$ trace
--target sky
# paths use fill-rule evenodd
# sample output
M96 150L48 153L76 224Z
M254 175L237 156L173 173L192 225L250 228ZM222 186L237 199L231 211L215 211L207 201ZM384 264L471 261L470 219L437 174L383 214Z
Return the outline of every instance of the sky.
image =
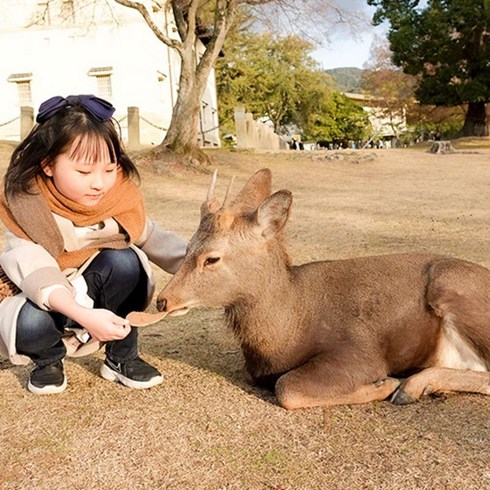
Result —
M313 56L321 65L325 69L329 69L343 67L352 67L363 68L364 63L369 61L370 49L373 38L373 34L369 32L364 34L358 39L347 38L344 36L337 39L333 39L330 45L326 47L318 49L313 52Z
M364 63L368 61L370 57L370 51L372 43L375 37L385 37L386 30L386 26L381 26L375 27L369 24L375 9L366 5L366 0L340 0L337 3L348 8L354 9L358 12L364 14L366 20L362 24L362 28L358 29L353 33L350 29L340 27L336 31L330 32L328 41L326 41L324 46L317 49L312 53L313 57L317 60L324 69L329 69L343 67L352 67L363 68Z

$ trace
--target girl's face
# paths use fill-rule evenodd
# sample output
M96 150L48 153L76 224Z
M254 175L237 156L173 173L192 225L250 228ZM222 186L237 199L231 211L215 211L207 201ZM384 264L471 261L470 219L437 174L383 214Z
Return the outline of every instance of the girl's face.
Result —
M43 167L45 174L52 179L56 188L62 195L76 203L87 206L95 206L102 198L116 183L118 167L117 163L111 161L109 150L103 141L82 140L78 137L67 151L58 155L52 164Z

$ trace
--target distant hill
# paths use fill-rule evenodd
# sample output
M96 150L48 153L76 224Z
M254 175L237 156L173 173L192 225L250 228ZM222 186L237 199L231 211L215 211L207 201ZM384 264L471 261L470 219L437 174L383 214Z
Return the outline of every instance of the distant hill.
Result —
M361 82L363 71L362 69L353 67L349 67L345 68L338 68L325 70L326 73L332 77L334 81L334 85L336 89L342 92L350 92L359 93L361 90Z

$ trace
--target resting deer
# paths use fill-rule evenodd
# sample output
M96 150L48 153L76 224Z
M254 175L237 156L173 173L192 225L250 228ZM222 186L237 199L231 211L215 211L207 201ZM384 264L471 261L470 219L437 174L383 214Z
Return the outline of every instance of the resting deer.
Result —
M271 194L271 172L265 168L252 176L232 202L221 206L214 196L215 175L202 208L199 228L190 241L186 256L180 268L157 298L157 309L176 315L197 307L224 307L228 323L239 340L244 355L247 378L260 385L274 387L279 404L288 409L307 407L362 403L391 398L395 404L409 403L428 393L454 391L490 394L490 270L463 260L426 254L401 254L309 263L297 266L291 265L281 235L290 213L293 195L285 189Z

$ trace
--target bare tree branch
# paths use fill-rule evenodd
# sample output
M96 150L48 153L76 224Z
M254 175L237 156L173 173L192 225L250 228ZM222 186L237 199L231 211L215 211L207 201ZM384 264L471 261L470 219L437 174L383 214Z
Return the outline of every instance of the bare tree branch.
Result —
M238 4L239 4L238 0L219 0L215 10L214 23L214 27L212 35L207 44L206 49L198 65L196 72L197 78L207 77L209 72L209 68L213 66L223 45L224 41L229 30L234 21Z
M185 43L187 38L188 31L188 27L185 13L188 11L189 5L189 1L181 2L176 1L171 3L172 11L177 28L181 40Z
M155 23L153 19L145 6L141 3L130 0L113 0L117 3L123 6L137 10L142 16L147 24L160 41L169 46L175 49L180 52L182 50L182 46L180 42L167 36Z
M370 20L362 10L345 7L346 3L338 0L279 0L256 2L248 0L247 4L255 6L254 10L256 22L262 25L265 31L278 32L282 34L289 33L305 39L314 44L321 45L327 43L332 34L332 30L342 27L348 35L355 38L370 25Z
M109 4L110 0L104 0L107 7L110 13L112 21L116 24L118 25L120 24L119 20L114 14L112 7L113 6Z

